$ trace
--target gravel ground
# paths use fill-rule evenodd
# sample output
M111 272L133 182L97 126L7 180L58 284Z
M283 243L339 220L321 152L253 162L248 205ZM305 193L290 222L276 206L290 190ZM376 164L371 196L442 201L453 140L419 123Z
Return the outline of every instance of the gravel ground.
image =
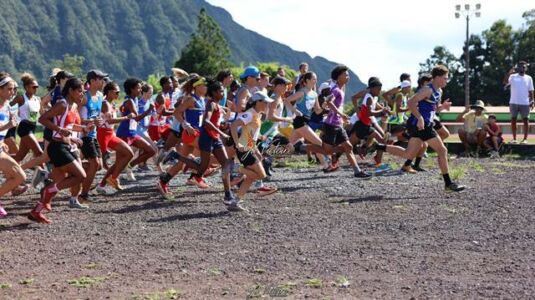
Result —
M127 184L127 190L111 196L98 196L88 211L71 210L61 195L55 202L50 217L54 224L47 226L32 223L24 217L38 198L36 192L2 201L11 215L0 221L0 299L221 299L238 299L264 297L327 299L493 298L528 299L535 295L535 221L534 192L535 161L510 159L451 159L452 175L470 188L462 193L445 193L433 159L429 158L423 163L429 172L411 175L377 177L364 181L353 178L349 168L330 174L319 173L317 166L301 167L304 163L292 163L284 168L277 168L270 183L280 187L278 193L263 198L251 194L246 201L249 213L228 213L222 203L221 185L218 176L209 178L215 187L205 190L185 185L186 175L181 175L172 182L176 195L174 201L162 201L155 187L156 172L140 173L137 182Z

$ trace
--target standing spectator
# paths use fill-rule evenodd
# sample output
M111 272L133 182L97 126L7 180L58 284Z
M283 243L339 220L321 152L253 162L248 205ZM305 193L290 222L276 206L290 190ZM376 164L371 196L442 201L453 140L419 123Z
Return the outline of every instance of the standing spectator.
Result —
M485 125L487 122L487 117L484 113L484 102L481 100L477 100L474 105L467 107L463 113L458 116L457 122L464 122L464 128L458 130L460 140L464 144L465 150L465 154L470 157L470 150L472 146L476 145L477 149L476 152L476 156L478 155L486 137Z
M518 114L521 115L523 121L524 139L520 142L523 144L528 144L527 140L529 128L529 118L530 110L535 107L534 96L534 86L532 77L526 74L527 67L530 65L524 61L520 61L515 68L511 69L507 76L506 86L510 86L511 91L510 98L511 126L513 137L512 144L517 144L516 135L516 125Z

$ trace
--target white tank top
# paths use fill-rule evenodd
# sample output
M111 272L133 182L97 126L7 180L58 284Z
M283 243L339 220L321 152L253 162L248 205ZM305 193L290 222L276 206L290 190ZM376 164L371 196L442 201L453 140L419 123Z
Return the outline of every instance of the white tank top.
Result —
M39 117L39 114L41 106L41 102L39 97L34 95L30 100L24 92L23 96L24 102L22 106L19 106L19 116L21 120L22 121L26 120L32 122L32 123L36 123Z

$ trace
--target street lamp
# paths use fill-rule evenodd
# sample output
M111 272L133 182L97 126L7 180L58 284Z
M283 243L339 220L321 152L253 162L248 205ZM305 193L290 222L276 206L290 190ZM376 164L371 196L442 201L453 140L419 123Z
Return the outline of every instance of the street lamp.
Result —
M474 16L477 18L481 16L481 4L476 4L475 8L471 8L469 3L462 6L459 4L455 6L456 11L454 16L458 19L462 16L466 18L466 38L464 50L465 54L465 72L464 83L465 87L464 91L465 95L465 105L467 108L470 104L470 97L469 74L470 63L469 52L469 25L470 17Z

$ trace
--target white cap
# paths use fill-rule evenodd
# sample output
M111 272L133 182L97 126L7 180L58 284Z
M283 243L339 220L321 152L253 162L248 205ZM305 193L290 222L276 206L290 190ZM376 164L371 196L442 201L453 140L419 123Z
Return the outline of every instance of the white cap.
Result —
M405 80L401 82L400 87L401 88L411 87L411 82L407 80Z
M324 90L324 89L331 88L331 83L327 81L327 82L320 83L322 84L319 87L318 91L320 92Z
M254 101L263 101L269 103L273 102L275 100L271 98L265 93L260 91L256 91L252 96L251 100Z

